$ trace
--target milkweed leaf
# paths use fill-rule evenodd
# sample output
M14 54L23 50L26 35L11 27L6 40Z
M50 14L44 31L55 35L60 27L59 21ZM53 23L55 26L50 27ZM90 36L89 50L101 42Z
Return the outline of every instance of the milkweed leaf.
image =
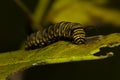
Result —
M57 42L46 47L33 50L28 50L30 51L24 50L20 50L11 52L7 52L2 54L1 52L0 57L0 80L5 80L7 76L13 73L18 71L23 70L32 66L39 65L45 65L50 64L61 63L75 61L91 60L102 59L112 56L113 56L113 52L111 51L106 53L106 55L102 55L96 56L93 54L97 54L95 53L100 52L100 48L105 47L112 47L119 46L120 44L120 35L119 33L116 33L112 34L105 36L100 35L98 36L89 37L87 42L86 44L78 45L73 44L69 42L61 41Z

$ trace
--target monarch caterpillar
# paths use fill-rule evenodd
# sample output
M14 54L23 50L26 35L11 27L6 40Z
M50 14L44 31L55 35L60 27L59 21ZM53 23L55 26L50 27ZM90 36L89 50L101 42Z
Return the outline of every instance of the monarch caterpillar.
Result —
M84 27L80 24L78 23L66 22L62 21L64 22L55 23L57 24L52 25L45 29L42 30L44 31L40 31L40 30L36 32L31 34L31 35L27 37L27 39L25 43L25 47L26 49L30 49L31 47L31 49L37 47L42 47L44 46L52 43L59 40L68 40L76 44L86 43L85 42L85 34Z

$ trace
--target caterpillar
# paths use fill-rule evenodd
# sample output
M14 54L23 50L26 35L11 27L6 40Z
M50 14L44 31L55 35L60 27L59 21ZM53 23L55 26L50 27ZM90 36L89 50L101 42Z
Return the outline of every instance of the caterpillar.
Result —
M59 40L65 40L70 41L76 44L80 44L85 43L85 34L84 27L79 23L66 22L62 21L62 22L57 23L48 27L48 28L43 29L42 31L40 30L34 33L30 34L30 36L28 36L26 41L25 42L25 49L32 49L38 47L42 47L50 44Z

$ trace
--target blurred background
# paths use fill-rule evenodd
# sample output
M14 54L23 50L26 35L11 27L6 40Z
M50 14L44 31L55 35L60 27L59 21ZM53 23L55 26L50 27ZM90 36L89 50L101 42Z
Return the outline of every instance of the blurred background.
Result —
M22 47L28 33L31 29L35 30L39 29L39 25L47 26L51 23L56 23L62 21L78 22L86 26L91 27L89 28L94 27L93 30L88 30L87 35L88 36L98 35L100 34L105 35L118 32L119 34L120 30L120 19L119 21L120 15L120 1L118 0L22 0L24 3L30 10L33 15L34 19L33 20L37 22L32 22L28 19L26 15L22 10L15 2L14 0L1 0L0 3L0 53L4 52L17 50L22 49ZM97 80L119 80L120 78L119 76L120 72L120 58L119 60L120 54L120 46L112 49L115 53L115 54L116 55L111 58L106 59L102 60L90 61L78 62L74 62L62 64L58 64L52 65L42 66L38 67L38 66L31 68L25 71L24 80L32 80L36 79L37 80L41 79L48 80L69 80L90 80L88 79ZM41 4L40 9L35 7L40 6L36 4ZM35 27L30 27L32 23Z
M33 15L34 19L33 23L28 20L27 16L14 0L2 0L0 3L1 12L0 19L0 52L3 52L16 50L20 49L23 44L26 37L31 27L31 23L34 25L36 25L37 23L38 26L34 28L32 27L33 30L39 29L40 25L46 26L50 24L48 23L56 23L62 21L78 22L84 25L85 26L96 27L95 30L91 31L87 31L88 35L87 33L88 36L102 34L108 34L116 32L120 32L120 19L119 21L120 15L120 5L119 7L120 1L118 0L65 0L67 1L59 0L50 0L52 1L46 0L21 0L30 10Z

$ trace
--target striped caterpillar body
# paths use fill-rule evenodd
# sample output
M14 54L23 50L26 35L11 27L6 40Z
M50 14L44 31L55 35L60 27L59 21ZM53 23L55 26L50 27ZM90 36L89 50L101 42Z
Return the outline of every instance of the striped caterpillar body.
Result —
M52 43L59 40L68 40L76 44L86 43L85 42L85 33L84 28L81 24L77 23L67 22L59 22L61 23L57 23L48 27L47 29L43 29L43 31L40 31L40 30L35 33L33 33L29 36L28 36L26 41L25 44L25 49L32 49L38 47L42 47Z

